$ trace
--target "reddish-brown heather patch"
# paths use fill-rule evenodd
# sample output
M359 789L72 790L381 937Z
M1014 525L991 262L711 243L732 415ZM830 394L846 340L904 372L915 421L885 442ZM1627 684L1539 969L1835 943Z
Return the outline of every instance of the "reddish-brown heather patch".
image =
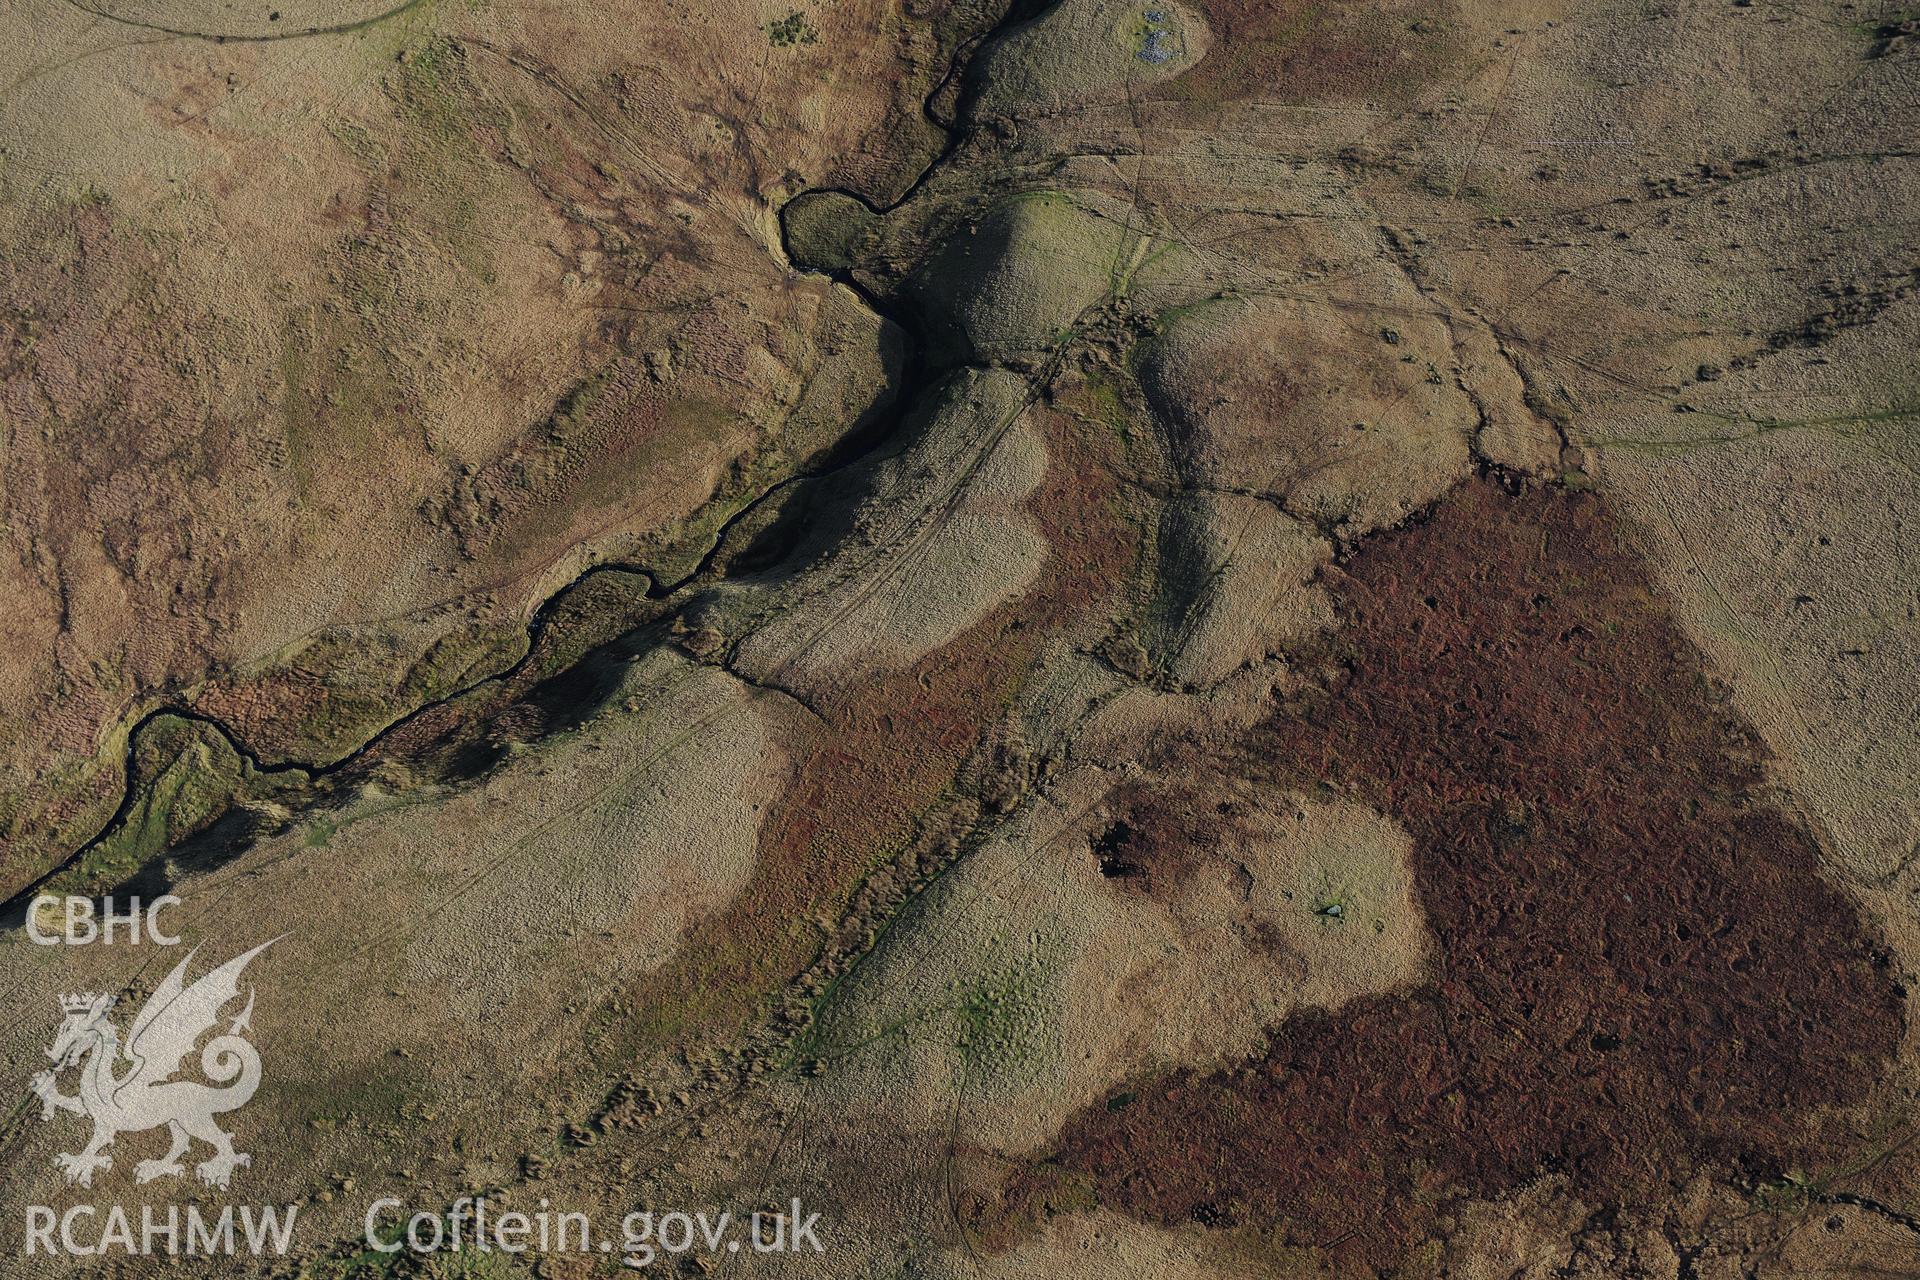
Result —
M1196 781L1225 772L1280 787L1323 788L1373 803L1412 833L1418 896L1437 941L1434 980L1417 990L1296 1016L1277 1029L1264 1056L1218 1071L1185 1070L1140 1086L1129 1106L1093 1108L1070 1125L1053 1160L1015 1184L1013 1203L1043 1204L1060 1180L1091 1184L1102 1202L1150 1221L1279 1224L1295 1243L1338 1246L1356 1270L1384 1266L1424 1231L1448 1191L1495 1195L1543 1172L1563 1171L1585 1197L1630 1203L1709 1165L1761 1175L1789 1166L1819 1168L1845 1139L1816 1113L1863 1099L1899 1039L1904 994L1852 903L1821 880L1813 841L1762 796L1761 748L1647 585L1594 496L1534 486L1514 496L1485 479L1460 487L1424 522L1374 539L1327 577L1342 624L1310 660L1328 681L1229 748L1173 745L1157 763Z
M193 710L219 721L261 758L272 761L295 757L308 745L298 731L311 726L326 710L330 690L320 675L296 668L270 671L252 679L220 675L198 690L192 700Z
M1341 0L1331 3L1288 0L1199 0L1214 41L1206 57L1171 85L1172 92L1210 105L1238 100L1296 102L1332 99L1391 102L1407 99L1459 56L1452 0L1399 0L1385 4Z
M675 1008L686 1021L733 1021L752 1016L771 991L804 968L820 943L815 918L840 916L866 872L908 843L917 821L948 787L990 727L1002 716L1044 642L1122 584L1133 560L1132 534L1119 515L1108 442L1061 416L1037 409L1051 452L1048 470L1028 509L1052 551L1037 587L904 670L850 685L818 706L827 723L763 827L755 877L728 912L691 937L680 960L645 982L660 1006Z

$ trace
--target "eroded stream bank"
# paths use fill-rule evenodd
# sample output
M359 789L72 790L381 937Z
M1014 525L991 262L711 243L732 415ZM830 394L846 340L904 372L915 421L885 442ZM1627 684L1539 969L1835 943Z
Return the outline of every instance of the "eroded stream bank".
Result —
M673 638L668 619L709 584L739 573L772 569L800 543L817 512L809 511L807 487L851 472L885 449L948 371L931 369L925 323L914 309L893 306L847 272L805 263L854 291L866 306L905 338L899 378L814 467L777 479L723 520L689 572L667 582L648 564L603 561L587 567L536 606L527 623L524 649L510 664L410 708L347 752L328 759L264 758L228 722L175 698L145 709L126 731L121 799L99 831L0 904L0 927L19 928L29 902L40 893L161 893L183 875L217 868L242 854L258 839L307 823L328 825L327 812L343 806L368 785L422 788L471 782L518 747L577 726L602 708L621 665ZM921 111L946 140L899 195L885 203L843 188L808 189L789 198L779 212L784 252L796 262L789 236L789 211L831 191L881 215L913 200L965 141L964 103L971 60L1000 34L1049 8L1035 0L1014 0L991 24L958 42L944 72L921 102Z

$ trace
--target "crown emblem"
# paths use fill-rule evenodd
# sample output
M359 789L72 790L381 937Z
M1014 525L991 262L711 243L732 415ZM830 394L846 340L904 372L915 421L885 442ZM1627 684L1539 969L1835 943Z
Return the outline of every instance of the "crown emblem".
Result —
M115 991L89 991L56 996L66 1016L45 1052L52 1065L32 1077L30 1089L40 1101L43 1121L65 1112L91 1119L93 1135L82 1150L56 1156L55 1163L71 1186L90 1187L95 1175L114 1166L114 1157L105 1150L119 1134L168 1127L173 1141L165 1156L138 1162L132 1174L137 1185L186 1173L182 1159L195 1139L213 1149L197 1166L198 1179L209 1187L226 1190L235 1171L251 1164L250 1154L235 1150L232 1137L214 1121L252 1099L261 1081L260 1057L248 1037L254 996L248 991L245 1008L220 1031L221 1012L240 998L242 971L271 941L244 952L189 983L186 976L195 953L190 951L146 998L124 1032L108 1020L107 1011L120 997ZM77 1096L61 1093L58 1076L77 1070L82 1082ZM198 1046L199 1082L175 1079Z

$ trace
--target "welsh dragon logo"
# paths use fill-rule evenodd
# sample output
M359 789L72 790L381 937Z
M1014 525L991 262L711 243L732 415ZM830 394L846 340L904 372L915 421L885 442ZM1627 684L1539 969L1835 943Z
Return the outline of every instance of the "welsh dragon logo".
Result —
M110 1169L114 1160L106 1151L118 1134L167 1126L172 1144L162 1158L140 1161L134 1172L138 1184L185 1173L181 1161L196 1138L214 1149L196 1168L201 1182L224 1190L236 1169L250 1164L250 1156L234 1150L231 1136L215 1124L215 1117L238 1109L252 1098L261 1080L260 1056L248 1039L254 994L224 1032L209 1040L200 1053L200 1069L212 1084L174 1077L197 1042L218 1022L222 1009L238 997L240 973L271 941L234 958L188 985L185 976L193 951L174 968L133 1018L123 1049L117 1028L109 1018L116 997L102 992L61 996L64 1020L47 1054L56 1065L32 1078L32 1091L41 1099L43 1120L62 1110L84 1115L95 1124L91 1139L82 1151L54 1157L69 1183L88 1187L96 1171ZM57 1074L79 1065L78 1095L59 1093Z

